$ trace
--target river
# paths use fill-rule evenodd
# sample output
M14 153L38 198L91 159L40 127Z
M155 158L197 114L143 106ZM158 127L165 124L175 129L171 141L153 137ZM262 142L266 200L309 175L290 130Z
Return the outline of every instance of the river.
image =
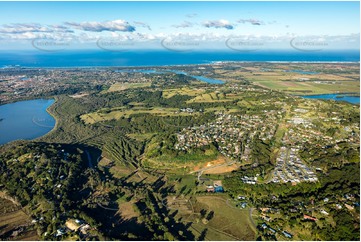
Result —
M303 98L310 99L321 99L330 100L341 101L345 101L354 104L360 104L360 96L347 96L347 94L322 94L318 95L308 95L302 96Z

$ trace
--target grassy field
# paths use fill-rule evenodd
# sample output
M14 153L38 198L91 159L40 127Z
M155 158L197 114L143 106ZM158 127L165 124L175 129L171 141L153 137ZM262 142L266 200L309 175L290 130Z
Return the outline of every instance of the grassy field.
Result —
M256 228L254 228L250 219L249 210L247 209L239 209L228 203L227 196L221 195L216 195L208 196L202 195L189 200L181 197L168 197L168 208L171 210L178 210L176 217L192 223L190 228L197 238L203 236L202 240L225 240L229 241L242 240L255 240L256 236ZM205 214L201 216L201 211L205 212Z
M21 207L14 204L9 200L0 197L0 240L5 240L9 239L12 240L23 240L30 241L39 239L36 232L33 228L30 218L26 213L21 210ZM22 228L25 229L21 232L15 232Z
M155 135L157 134L155 133L131 133L127 134L128 137L134 139L138 141L142 141L149 140Z
M149 87L151 84L151 82L145 82L143 83L116 83L111 85L108 90L104 91L104 93L112 92L121 91L128 89L135 88Z
M209 93L205 93L197 95L196 97L186 102L189 103L206 102L221 102L233 100L236 96L230 97L232 96L228 97L223 93L213 92Z
M119 107L111 109L102 109L95 112L85 114L80 117L82 121L86 124L93 124L99 122L107 121L112 120L117 120L123 117L127 118L131 115L136 114L149 114L161 116L186 116L191 114L185 113L177 113L179 109L175 108L164 108L160 107L148 108L142 107L134 107L130 109L122 108L124 107Z
M170 98L176 95L181 95L196 96L205 92L205 90L203 89L195 88L185 87L181 87L183 88L173 89L165 89L163 92L162 96L165 98Z

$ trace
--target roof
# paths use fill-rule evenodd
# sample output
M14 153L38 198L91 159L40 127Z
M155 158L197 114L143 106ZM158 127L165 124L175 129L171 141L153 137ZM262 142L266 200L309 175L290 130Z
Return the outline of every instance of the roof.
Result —
M310 220L317 221L317 218L310 216L305 214L304 217L304 219L309 219Z
M215 187L218 186L222 186L222 181L221 180L217 180L213 182L213 183Z
M76 220L71 219L67 221L66 220L65 226L69 229L73 231L79 230L77 229L81 226L79 224L74 221Z

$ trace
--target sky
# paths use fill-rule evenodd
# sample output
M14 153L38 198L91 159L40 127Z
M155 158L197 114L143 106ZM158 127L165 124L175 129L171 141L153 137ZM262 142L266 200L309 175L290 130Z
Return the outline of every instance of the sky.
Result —
M37 48L50 51L60 49L98 49L120 51L127 49L165 49L179 51L194 49L229 49L243 51L258 49L297 49L307 51L321 49L359 49L360 43L360 2L268 2L0 2L0 50L11 49L17 50Z

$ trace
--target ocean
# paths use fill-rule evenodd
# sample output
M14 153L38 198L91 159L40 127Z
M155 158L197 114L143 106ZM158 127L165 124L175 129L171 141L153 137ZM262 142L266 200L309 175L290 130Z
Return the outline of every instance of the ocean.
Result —
M33 51L19 51L15 52L7 51L0 51L0 68L10 66L33 67L87 67L124 66L153 66L176 65L199 64L209 64L213 62L224 61L251 61L260 62L269 61L292 62L360 62L360 54L358 50L305 52L299 51L258 51L248 52L226 51L192 51L186 52L164 51L138 51L116 52L97 50L83 50L81 51L63 51L55 52Z

